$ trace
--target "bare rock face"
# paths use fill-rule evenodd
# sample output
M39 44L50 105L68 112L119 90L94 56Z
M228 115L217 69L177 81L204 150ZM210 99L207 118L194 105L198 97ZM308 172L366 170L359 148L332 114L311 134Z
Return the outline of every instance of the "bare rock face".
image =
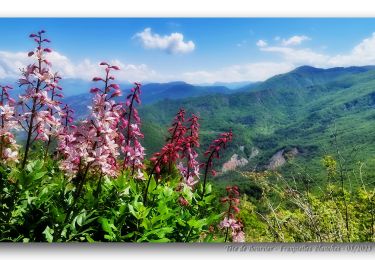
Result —
M233 154L229 161L223 164L222 168L222 172L228 171L230 170L234 170L238 167L244 166L244 165L248 164L249 161L245 158L241 157L237 154Z
M295 147L288 151L286 152L284 149L277 151L271 158L268 165L267 164L266 169L270 170L274 170L284 165L287 161L287 160L292 158L296 156L300 153L298 149Z
M283 155L284 153L284 149L282 149L275 153L271 158L269 164L265 167L269 170L274 170L279 167L285 164L286 162L286 160Z

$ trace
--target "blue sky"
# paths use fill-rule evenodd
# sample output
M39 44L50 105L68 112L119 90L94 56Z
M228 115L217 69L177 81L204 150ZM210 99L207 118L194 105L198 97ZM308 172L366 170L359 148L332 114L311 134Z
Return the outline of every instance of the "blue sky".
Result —
M314 19L282 18L232 18L198 18L187 19L175 18L144 18L64 19L53 18L47 19L12 19L0 19L0 78L9 78L16 77L20 67L26 65L29 61L25 54L35 46L28 38L29 33L42 29L47 30L47 35L52 41L51 46L54 51L51 58L53 69L57 70L66 78L89 79L100 72L97 65L102 60L109 61L123 68L118 76L119 80L149 82L149 81L166 82L176 80L182 80L192 83L235 82L264 80L273 75L286 72L300 65L310 65L324 68L337 66L368 65L375 65L375 20L360 18L353 19L321 18Z

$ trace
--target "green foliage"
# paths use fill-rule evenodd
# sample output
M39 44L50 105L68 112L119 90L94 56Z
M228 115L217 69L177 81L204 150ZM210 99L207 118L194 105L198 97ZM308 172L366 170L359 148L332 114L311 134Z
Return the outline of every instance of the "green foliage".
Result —
M135 180L129 176L129 172L125 172L117 178L103 177L99 183L99 178L93 177L89 178L85 184L81 196L75 201L77 186L61 172L54 161L49 159L45 160L34 159L30 161L24 170L13 169L1 167L0 172L1 181L0 186L1 203L0 210L0 241L37 242L35 241L54 242L81 241L88 242L106 241L147 242L179 242L214 241L214 234L209 228L217 225L221 217L218 198L212 194L211 184L207 189L206 196L201 199L202 186L193 191L186 187L179 189L179 180L177 176L171 177L165 182L156 181L153 177L150 184L147 204L143 202L144 181ZM179 203L180 196L187 200L188 205L183 205ZM215 241L221 241L220 233Z
M246 241L262 242L375 242L375 190L370 190L364 185L357 189L353 190L342 187L340 182L331 182L320 188L322 192L313 194L306 191L301 191L294 185L287 182L282 175L272 172L247 174L248 181L257 183L263 192L261 198L243 197L241 208L241 217L245 226ZM324 160L330 175L336 162L332 157L326 157Z

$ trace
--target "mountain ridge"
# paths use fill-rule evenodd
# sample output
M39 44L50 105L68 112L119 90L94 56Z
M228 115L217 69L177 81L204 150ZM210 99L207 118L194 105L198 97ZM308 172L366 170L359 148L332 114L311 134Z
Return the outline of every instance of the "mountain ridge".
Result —
M139 112L146 122L151 122L160 126L167 126L179 107L184 107L188 113L197 113L201 116L202 134L202 147L208 146L206 140L210 140L220 133L232 129L235 137L229 153L223 160L228 160L234 153L244 158L249 158L249 152L255 147L259 148L260 152L257 158L250 160L249 169L256 167L260 169L268 164L270 159L276 152L289 147L294 147L301 151L296 160L313 168L318 172L324 172L320 160L325 153L335 153L332 143L332 133L336 128L339 133L344 154L354 147L362 147L358 153L359 158L375 169L375 163L370 155L375 155L375 137L371 125L375 125L375 66L357 67L322 69L314 69L307 67L297 68L291 72L275 76L249 91L225 94L216 93L202 97L194 97L178 100L167 100L142 107ZM239 147L244 147L244 152L239 151ZM372 175L375 180L375 171ZM321 174L318 178L323 179Z

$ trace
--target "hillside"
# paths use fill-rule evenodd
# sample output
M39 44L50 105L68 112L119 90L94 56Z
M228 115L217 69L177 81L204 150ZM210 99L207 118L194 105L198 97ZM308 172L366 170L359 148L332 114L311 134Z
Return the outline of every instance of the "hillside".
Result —
M323 170L320 159L326 154L335 153L336 146L332 144L332 134L337 130L337 145L345 157L349 170L358 159L367 163L365 169L373 176L375 148L375 137L373 130L375 115L375 70L373 66L324 69L303 66L285 74L275 76L253 88L244 92L228 94L215 94L199 98L190 98L182 100L167 100L141 108L141 115L146 121L163 126L169 124L170 119L179 107L183 107L188 111L200 114L202 121L202 141L205 148L205 141L210 139L219 132L232 128L235 136L232 151L225 159L229 159L234 152L245 158L249 158L254 147L259 150L259 154L250 160L247 169L262 169L266 168L272 156L284 148L287 152L294 147L298 149L299 153L294 162L316 173L315 179L319 181L324 180L324 176L320 174ZM294 169L288 164L283 167L287 176L293 174Z

